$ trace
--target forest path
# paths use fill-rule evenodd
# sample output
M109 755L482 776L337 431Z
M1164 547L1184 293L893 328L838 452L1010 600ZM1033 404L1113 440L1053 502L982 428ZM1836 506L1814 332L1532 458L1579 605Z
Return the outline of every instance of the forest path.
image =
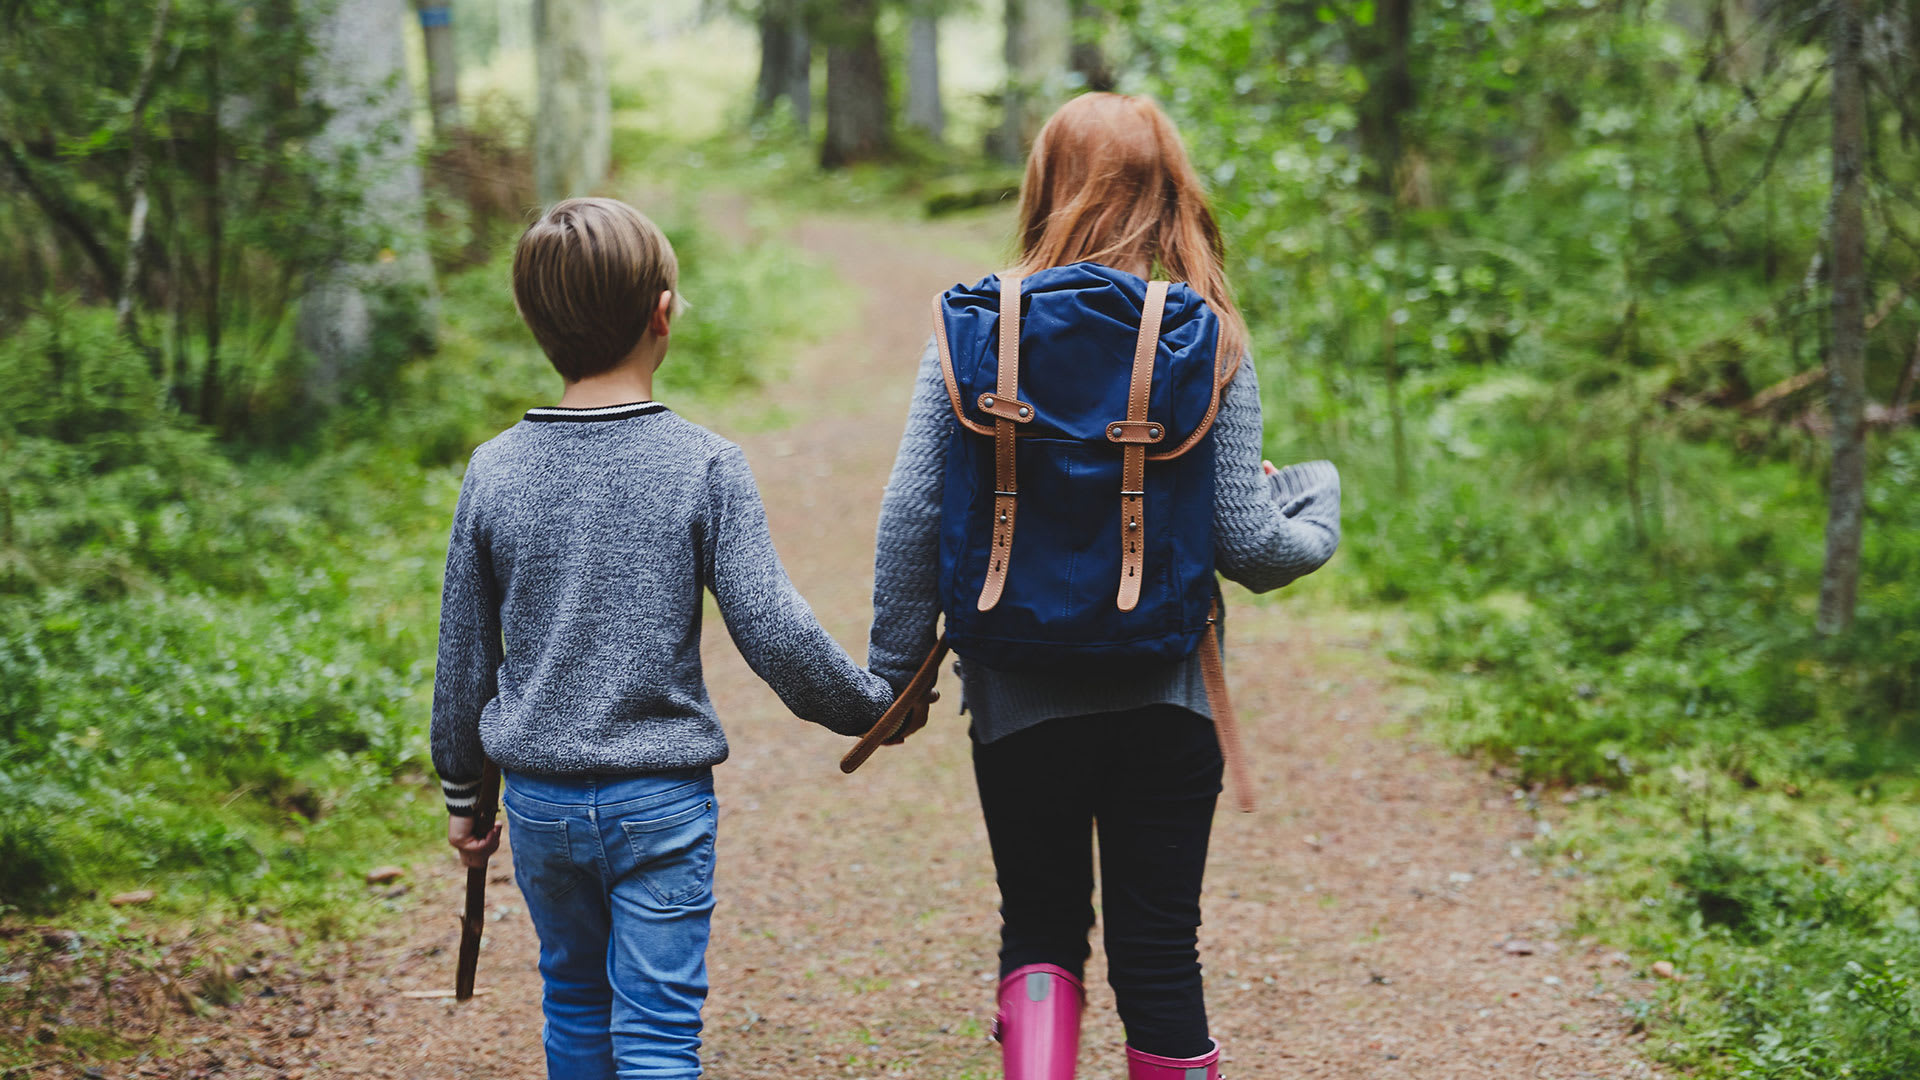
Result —
M1302 604L1258 603L1234 588L1230 672L1261 797L1257 814L1220 813L1214 835L1202 943L1213 1023L1233 1078L1551 1078L1652 1076L1610 1002L1629 973L1613 957L1557 944L1563 896L1523 853L1534 821L1473 765L1406 736L1406 695L1392 687L1378 641ZM739 659L716 617L705 642L710 686L734 749L717 773L722 819L707 1026L708 1073L719 1080L910 1077L940 1080L998 1077L998 1049L985 1036L992 1008L997 896L953 684L927 731L848 778L834 768L846 740L793 719ZM929 297L991 269L979 226L808 217L791 234L849 287L845 327L796 358L792 376L739 414L691 416L741 441L758 476L784 564L832 633L862 657L869 606L872 530L926 328ZM452 983L454 923L462 877L450 862L417 877L418 919L357 947L355 960L280 999L241 1004L191 1057L225 1056L224 1075L516 1079L542 1075L536 941L500 859L479 982L489 993L466 1006L399 995ZM1123 1078L1122 1037L1096 948L1081 1077ZM722 227L744 228L734 206Z

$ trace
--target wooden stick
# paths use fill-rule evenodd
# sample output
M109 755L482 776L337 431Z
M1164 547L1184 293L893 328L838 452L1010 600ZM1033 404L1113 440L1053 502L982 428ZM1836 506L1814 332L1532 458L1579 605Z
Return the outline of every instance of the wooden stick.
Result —
M487 869L484 863L479 867L468 867L465 911L461 920L461 937L453 996L458 1001L465 1001L474 996L474 982L484 925ZM484 837L492 831L496 819L500 780L499 768L490 760L484 763L480 786L476 797L473 829L476 836Z
M900 730L913 708L920 705L937 680L941 663L948 651L947 639L942 636L895 701L869 731L842 759L840 766L842 773L850 774L859 768L882 745Z

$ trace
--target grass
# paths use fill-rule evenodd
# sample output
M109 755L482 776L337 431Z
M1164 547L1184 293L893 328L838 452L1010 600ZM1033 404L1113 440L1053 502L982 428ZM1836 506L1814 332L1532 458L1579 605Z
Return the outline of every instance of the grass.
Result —
M0 900L25 915L58 913L60 925L101 933L126 924L196 926L262 918L322 939L354 934L386 910L360 879L372 865L409 862L435 851L441 811L425 749L441 553L466 454L474 444L557 392L558 383L513 313L498 258L444 282L442 345L327 422L310 441L281 449L222 446L163 406L143 364L120 346L107 311L55 306L0 345L0 382L21 402L0 431L5 532L0 547L0 710L7 736L0 757L0 854L9 866ZM698 414L778 376L782 356L832 316L831 282L791 250L769 240L737 245L684 224L671 227L694 306L678 329L660 395ZM34 392L53 348L77 359L55 393ZM138 887L158 893L149 906L115 909L107 898ZM0 967L35 947L19 938L0 944Z

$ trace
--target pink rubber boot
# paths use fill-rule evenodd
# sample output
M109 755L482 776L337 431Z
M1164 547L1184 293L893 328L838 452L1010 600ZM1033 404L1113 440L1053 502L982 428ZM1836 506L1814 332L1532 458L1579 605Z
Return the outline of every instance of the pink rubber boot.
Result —
M1072 1080L1078 1054L1081 1016L1084 1000L1083 984L1061 967L1049 964L1035 964L1019 967L1002 980L998 995L999 1013L994 1030L995 1038L1002 1044L1005 1080Z
M1145 1053L1130 1046L1126 1048L1129 1080L1219 1080L1218 1062L1220 1057L1220 1047L1216 1040L1209 1052L1201 1057L1189 1059L1176 1059Z

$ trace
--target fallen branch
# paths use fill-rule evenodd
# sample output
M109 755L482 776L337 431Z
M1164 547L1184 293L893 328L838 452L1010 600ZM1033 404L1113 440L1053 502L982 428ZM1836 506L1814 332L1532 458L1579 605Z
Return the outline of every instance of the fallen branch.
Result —
M1916 286L1920 286L1920 274L1897 286L1887 295L1865 321L1864 328L1867 332L1873 331L1888 317L1899 304Z
M1779 401L1818 383L1826 377L1826 366L1824 365L1801 372L1764 389L1740 406L1740 412L1750 415L1765 411Z

